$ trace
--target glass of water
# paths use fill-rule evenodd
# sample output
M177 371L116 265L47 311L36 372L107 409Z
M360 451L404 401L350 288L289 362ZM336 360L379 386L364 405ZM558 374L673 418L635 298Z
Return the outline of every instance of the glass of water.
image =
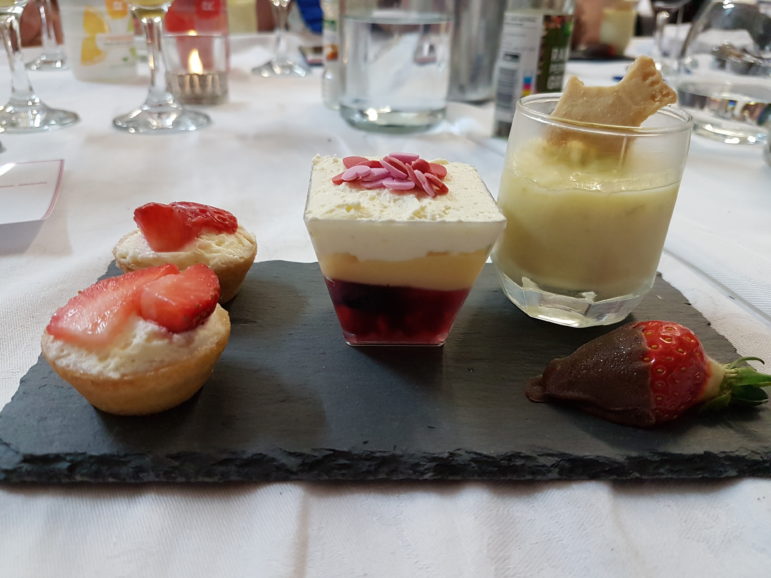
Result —
M347 122L360 129L385 132L405 132L425 130L437 124L444 118L450 77L450 56L454 3L450 0L340 0L341 42L341 70L342 92L340 102L340 113Z

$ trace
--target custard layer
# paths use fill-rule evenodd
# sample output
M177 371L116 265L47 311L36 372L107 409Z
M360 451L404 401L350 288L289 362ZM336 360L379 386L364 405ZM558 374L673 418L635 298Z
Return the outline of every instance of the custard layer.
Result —
M454 290L470 288L484 265L490 251L486 249L467 253L430 253L426 256L402 261L362 260L348 253L336 253L323 256L319 261L322 272L328 279L376 285L398 286L439 290Z

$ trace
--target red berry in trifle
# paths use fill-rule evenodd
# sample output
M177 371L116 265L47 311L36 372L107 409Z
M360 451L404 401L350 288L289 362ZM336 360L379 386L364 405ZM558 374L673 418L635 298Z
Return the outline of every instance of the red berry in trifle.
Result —
M315 156L305 213L305 221L346 341L352 345L440 345L445 342L457 315L505 224L505 219L475 169L467 164L455 162L431 162L409 153L392 153L381 158Z

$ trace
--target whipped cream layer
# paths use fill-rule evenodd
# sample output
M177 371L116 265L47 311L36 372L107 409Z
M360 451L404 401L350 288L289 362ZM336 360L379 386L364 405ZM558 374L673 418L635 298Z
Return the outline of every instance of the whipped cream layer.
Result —
M361 261L402 261L424 257L430 254L455 254L485 251L492 245L505 225L504 217L475 169L467 164L454 162L444 163L448 172L443 182L450 188L447 194L430 197L424 194L416 195L413 191L393 192L385 188L367 189L345 183L338 185L332 184L332 178L345 170L341 157L317 156L313 160L312 174L305 212L305 221L320 263L328 255L350 255Z
M222 332L222 322L218 315L212 314L204 323L190 331L179 333L172 333L157 324L135 316L117 341L105 349L91 350L80 347L55 338L45 331L44 336L49 357L62 367L80 373L112 378L117 378L149 372L154 370L194 356L199 349L207 348L217 341Z
M249 232L239 226L235 233L203 233L190 243L181 251L157 252L150 248L145 238L138 229L124 236L115 247L113 252L116 259L144 267L155 266L170 263L177 265L180 269L184 269L192 265L200 263L207 264L213 269L227 267L242 260L247 255L254 251L255 239Z

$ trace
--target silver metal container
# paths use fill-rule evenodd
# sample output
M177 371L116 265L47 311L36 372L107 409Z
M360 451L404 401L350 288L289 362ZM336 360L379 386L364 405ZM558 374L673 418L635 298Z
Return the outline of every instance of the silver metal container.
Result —
M492 99L494 88L493 79L501 32L505 0L455 0L454 24L452 42L450 85L448 98L455 101L472 102L482 102Z

